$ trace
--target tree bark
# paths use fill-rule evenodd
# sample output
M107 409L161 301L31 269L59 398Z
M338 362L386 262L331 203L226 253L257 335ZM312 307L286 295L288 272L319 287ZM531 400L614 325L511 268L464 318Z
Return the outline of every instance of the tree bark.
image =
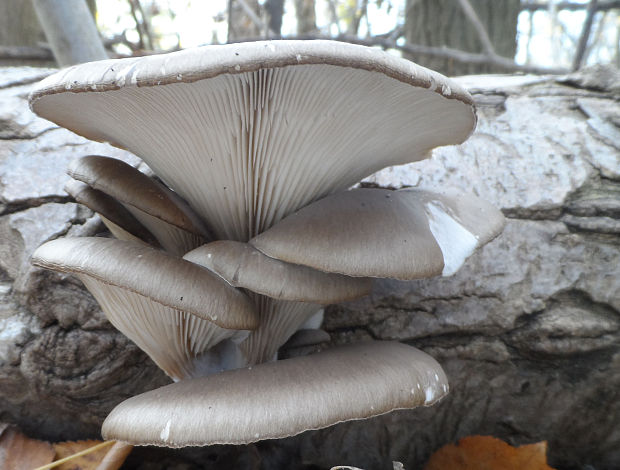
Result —
M478 108L478 129L464 145L438 148L431 159L385 170L368 179L367 184L398 188L402 186L451 187L473 192L502 209L508 220L504 233L469 259L453 277L411 281L379 281L370 297L327 308L324 326L336 344L370 338L402 341L427 351L442 364L450 380L450 395L435 407L389 413L373 419L347 423L285 439L244 446L216 446L164 451L150 447L137 449L126 469L199 470L210 464L214 468L256 469L327 468L340 463L367 469L391 467L391 460L401 461L407 469L422 468L431 451L470 434L494 435L515 444L548 440L550 465L555 468L620 468L620 399L620 244L620 172L618 128L620 77L617 71L600 67L591 73L586 69L560 83L553 79L522 76L461 79L471 91ZM0 254L0 418L17 424L29 435L55 441L98 436L102 419L120 400L168 382L152 362L106 321L95 301L76 278L31 267L28 258L41 242L63 236L96 235L102 228L99 218L69 200L63 189L66 165L73 159L89 154L108 155L138 165L137 157L106 144L90 142L31 114L26 99L31 84L49 71L0 69Z
M45 36L39 22L32 4L29 0L2 0L0 3L0 45L5 46L38 46L45 41ZM17 59L5 59L0 61L0 65L24 65L24 62ZM41 66L41 61L36 63ZM48 65L52 65L51 61Z
M280 37L281 33L282 23L284 11L284 0L266 0L264 5L269 19L268 24L270 30L274 33L276 37Z
M33 0L33 4L41 25L58 64L62 67L79 63L106 59L108 58L91 12L85 0Z
M260 7L257 0L229 0L228 13L228 42L232 42L237 41L260 38L264 33L252 18L260 18ZM251 9L255 14L251 15L245 10L243 4Z
M444 46L470 52L486 52L475 26L468 20L458 2L454 0L408 0L406 11L406 28L405 35L407 43L441 47ZM520 0L470 0L471 5L487 32L495 51L498 55L512 59L516 52L516 40L517 22L520 9ZM416 56L408 56L411 60L448 75L459 75L481 73L502 72L501 67L490 65L471 65L455 63L449 60Z
M302 34L314 32L317 28L316 25L315 0L295 0L295 7L297 23L297 34Z

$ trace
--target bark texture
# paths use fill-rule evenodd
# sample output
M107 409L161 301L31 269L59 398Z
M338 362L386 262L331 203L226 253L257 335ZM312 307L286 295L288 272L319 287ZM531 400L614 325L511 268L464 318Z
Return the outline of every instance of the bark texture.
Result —
M325 325L335 344L366 338L395 339L418 346L441 361L451 381L451 394L436 407L392 413L372 420L353 422L283 440L238 447L226 446L182 450L136 449L127 463L127 468L170 469L229 468L245 469L326 468L342 463L368 469L391 468L391 460L402 461L407 469L419 468L436 448L470 434L491 434L515 444L549 440L550 464L558 469L611 469L620 467L620 131L617 71L599 70L597 75L583 74L560 81L536 77L465 77L478 105L478 130L461 146L438 149L429 161L385 170L369 179L365 184L395 187L414 185L434 187L455 186L471 191L501 207L509 220L504 233L470 260L454 277L411 282L380 281L371 296L356 302L327 307ZM89 293L73 278L29 267L28 256L41 242L61 236L91 234L103 230L97 218L70 201L63 191L64 169L71 159L90 153L111 155L139 165L137 158L104 144L91 143L30 114L25 100L30 84L48 72L25 68L0 70L0 321L0 421L12 421L33 436L57 440L97 435L102 418L120 400L168 381L137 348L108 325Z
M407 0L405 38L408 43L440 47L444 46L469 52L482 53L484 48L477 30L465 15L457 0ZM520 0L469 0L486 31L496 53L502 57L513 58L516 52L517 21L520 10ZM495 65L464 64L444 59L427 57L409 57L411 60L450 76L478 73L501 72Z
M257 0L242 0L242 2L232 0L228 0L228 42L240 41L261 38L265 32L261 30L253 19L261 19L261 14L260 6ZM249 14L251 10L254 14Z

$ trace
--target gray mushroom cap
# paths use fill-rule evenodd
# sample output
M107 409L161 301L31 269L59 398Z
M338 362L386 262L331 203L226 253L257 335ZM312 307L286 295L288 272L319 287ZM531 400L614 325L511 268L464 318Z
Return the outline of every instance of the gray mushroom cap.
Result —
M69 180L65 185L64 189L70 195L79 203L84 205L98 214L106 226L115 237L121 240L142 242L154 246L159 246L158 242L150 232L120 203L114 198L103 192L90 187L86 184L76 180Z
M107 285L114 286L136 293L162 305L187 312L198 317L210 321L223 328L234 329L255 329L258 325L258 319L253 305L243 293L232 287L218 276L194 264L141 244L118 240L95 237L80 237L59 239L48 242L39 247L32 255L31 262L36 266L57 271L83 275Z
M157 181L149 177L130 165L120 160L108 157L91 155L72 161L68 169L68 174L75 179L81 181L119 201L129 212L155 236L158 242L166 251L179 256L204 243L212 238L207 227L197 214L175 193Z
M249 243L268 256L290 263L306 265L318 270L354 276L364 276L401 279L405 280L453 274L474 250L500 233L504 223L503 214L489 204L475 197L455 193L450 195L419 189L393 191L381 189L354 189L326 197L290 215L268 230L251 239Z
M351 276L366 276L387 278L412 279L436 276L443 270L443 259L441 251L430 230L428 220L423 207L410 203L397 192L383 189L356 189L328 196L290 215L268 230L251 239L249 243L268 256L290 263L306 265L318 270L339 273Z
M328 194L345 189L383 167L424 159L433 147L463 142L476 126L471 96L455 83L434 72L376 49L330 41L270 41L205 47L156 56L105 61L78 65L47 78L33 92L29 101L34 112L88 138L112 143L139 155L165 183L183 197L213 229L216 238L245 241L273 225L288 214Z
M127 204L179 228L204 237L208 237L208 230L200 219L186 203L172 191L157 182L124 161L109 157L94 155L89 155L72 161L69 165L67 172L71 177L107 194L122 203Z
M392 342L370 342L333 348L310 356L300 357L229 371L203 378L187 380L133 397L123 402L112 411L103 424L102 433L105 439L114 439L140 445L155 445L173 447L218 444L244 444L264 439L279 438L298 434L306 430L323 428L346 420L368 418L394 410L433 404L444 396L448 389L446 376L438 363L428 355L412 347Z
M305 266L286 263L266 256L246 243L226 240L209 243L186 253L183 258L205 267L221 276L233 286L245 288L257 293L277 299L327 304L354 299L368 294L372 288L372 280L368 278L354 278L337 274L321 272Z

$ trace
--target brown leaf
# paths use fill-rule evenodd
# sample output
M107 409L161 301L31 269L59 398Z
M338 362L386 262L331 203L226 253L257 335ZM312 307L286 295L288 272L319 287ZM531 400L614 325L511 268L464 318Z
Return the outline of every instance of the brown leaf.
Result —
M29 470L53 462L55 453L53 448L49 443L29 438L22 434L15 427L0 422L0 468L4 470Z
M83 455L77 456L53 468L59 470L117 470L122 464L131 450L133 446L118 442L115 442ZM103 444L103 441L92 440L88 441L65 442L53 444L56 451L56 460L62 459L86 450L92 447Z
M450 444L446 445L433 454L427 463L424 470L443 470L447 469L456 470L553 470L547 463L546 457L547 445L545 441L533 444L525 445L515 448L501 440L490 436L469 436L460 440L458 445Z

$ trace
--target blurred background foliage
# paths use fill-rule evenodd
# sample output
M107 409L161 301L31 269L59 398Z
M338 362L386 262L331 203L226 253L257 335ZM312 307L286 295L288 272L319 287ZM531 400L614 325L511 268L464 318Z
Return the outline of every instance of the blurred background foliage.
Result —
M108 55L112 57L132 56L174 50L201 45L271 38L328 38L380 47L450 75L495 72L561 73L596 63L612 64L620 68L620 1L614 0L244 0L87 0ZM30 1L20 0L0 0L0 59L0 63L48 64L53 58ZM34 4L49 3L53 0L33 0Z

